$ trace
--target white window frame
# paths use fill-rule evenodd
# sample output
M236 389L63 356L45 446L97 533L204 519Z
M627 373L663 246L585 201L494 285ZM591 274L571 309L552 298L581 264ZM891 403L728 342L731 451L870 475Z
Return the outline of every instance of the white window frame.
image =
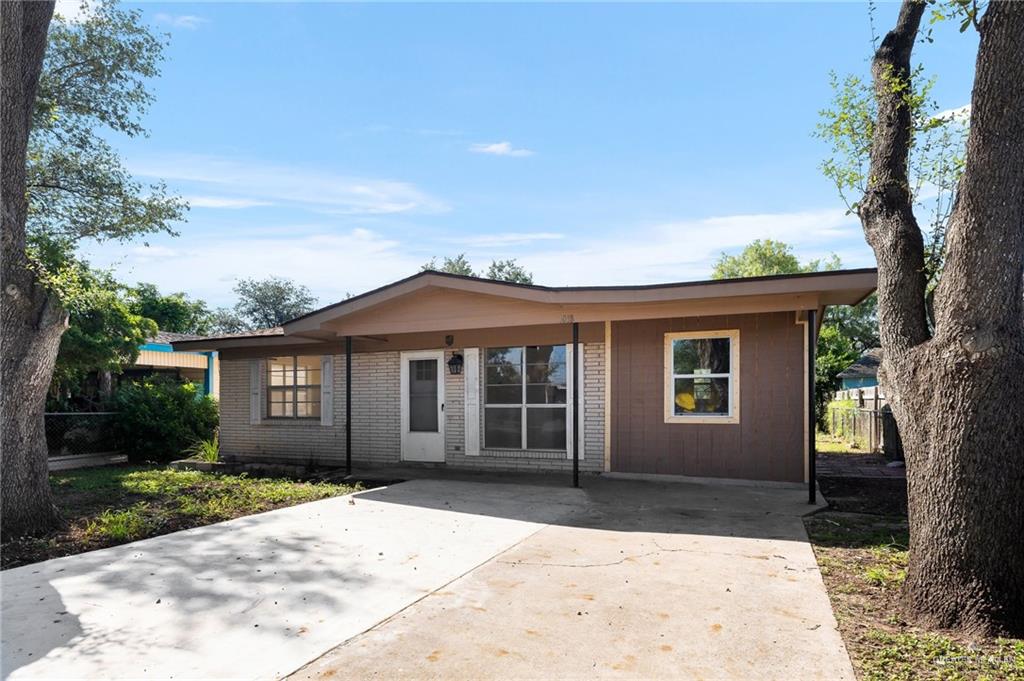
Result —
M664 410L666 423L712 424L736 424L740 422L740 344L739 329L721 330L674 332L664 334ZM674 383L676 378L727 378L729 389L729 413L724 415L690 414L679 415L674 412L675 387ZM700 374L674 374L673 343L678 340L698 340L726 338L730 341L730 373Z
M267 419L274 421L289 421L310 422L323 420L324 400L323 396L324 386L324 375L323 356L294 354L292 355L277 355L267 358L264 365L265 397ZM321 375L319 384L297 384L297 361L299 357L318 357ZM291 371L293 381L291 385L273 386L271 382L269 360L276 358L285 358L286 356L292 360ZM314 416L298 416L298 390L316 388L320 390L321 394L319 402L320 413ZM272 395L274 390L291 390L293 395L291 400L293 415L272 416Z
M525 345L503 345L489 346L483 349L480 377L483 396L482 402L484 409L482 423L483 449L518 451L538 451L571 452L570 446L572 423L571 407L572 403L572 385L573 359L570 345L555 343L536 343ZM566 360L567 400L564 404L545 403L527 404L526 357L526 348L546 345L565 347ZM522 351L520 369L522 379L521 402L517 404L487 403L487 351L491 348L519 347ZM527 410L537 408L564 409L566 416L566 439L563 447L555 449L531 449L527 447ZM486 410L490 408L510 408L521 407L521 446L517 448L491 446L486 440Z

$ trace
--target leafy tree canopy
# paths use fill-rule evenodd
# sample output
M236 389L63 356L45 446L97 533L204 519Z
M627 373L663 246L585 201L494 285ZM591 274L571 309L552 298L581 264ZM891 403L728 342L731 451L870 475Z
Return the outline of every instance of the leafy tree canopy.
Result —
M154 284L140 283L130 291L129 302L130 309L134 313L153 320L161 330L179 333L202 334L210 333L214 317L203 300L192 300L183 292L162 295Z
M715 263L712 279L725 279L776 275L839 269L841 265L840 259L834 253L827 259L816 259L802 265L794 254L791 245L770 239L759 239L747 245L739 255L730 255L723 252Z
M313 310L317 300L306 286L297 284L289 279L273 276L263 280L249 279L240 279L233 288L239 299L233 309L233 318L222 310L217 313L218 324L241 326L236 330L245 330L278 326L289 320L307 313Z
M515 259L499 260L492 260L488 268L479 273L475 272L463 253L453 257L444 257L440 265L434 257L421 267L421 271L430 270L466 276L475 276L500 281L529 284L533 284L533 275L520 265Z
M115 0L103 0L91 5L81 20L72 22L56 16L50 26L47 50L38 90L27 157L28 231L30 252L42 282L62 299L75 290L76 266L72 263L76 246L82 239L121 240L159 232L173 233L171 223L182 218L188 206L159 183L144 186L133 179L105 137L112 132L134 137L146 134L140 120L153 98L147 87L148 80L158 75L164 42L143 23L140 10L120 10Z
M69 327L62 336L51 385L52 392L61 400L75 396L88 375L94 372L118 372L131 365L138 357L140 347L157 332L156 322L133 311L129 291L115 281L109 273L91 269L77 262L74 269L69 271L66 281L74 281L74 295L68 299Z

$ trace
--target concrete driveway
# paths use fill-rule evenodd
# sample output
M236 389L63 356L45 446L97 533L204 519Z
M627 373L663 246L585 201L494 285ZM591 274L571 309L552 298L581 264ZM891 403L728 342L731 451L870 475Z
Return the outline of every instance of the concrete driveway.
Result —
M6 678L276 678L294 672L297 678L512 678L591 677L854 679L799 515L806 511L800 491L702 484L585 480L585 488L448 480L417 480L356 495L322 501L0 573L3 592L2 665Z

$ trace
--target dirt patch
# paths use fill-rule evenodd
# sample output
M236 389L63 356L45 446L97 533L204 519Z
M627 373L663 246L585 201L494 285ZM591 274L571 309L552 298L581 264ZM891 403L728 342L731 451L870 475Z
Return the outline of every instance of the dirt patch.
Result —
M818 476L819 490L829 503L830 510L853 513L862 513L880 515L907 515L907 487L905 478L877 478L833 477Z

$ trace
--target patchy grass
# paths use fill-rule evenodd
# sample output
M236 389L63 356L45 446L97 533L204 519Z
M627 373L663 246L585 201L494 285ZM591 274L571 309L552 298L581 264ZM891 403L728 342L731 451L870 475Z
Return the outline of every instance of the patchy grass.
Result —
M816 434L815 444L817 452L823 454L845 454L858 455L869 454L865 446L864 442L818 431Z
M858 513L824 512L808 517L805 522L839 626L859 679L863 681L908 681L922 679L949 681L1024 681L1024 640L1014 639L970 640L949 632L925 630L908 624L899 615L898 596L906 574L908 535L906 518L898 515L873 515Z
M221 475L197 471L178 471L166 468L129 466L96 468L54 472L49 477L55 500L66 521L65 527L44 537L14 539L0 546L0 563L4 569L48 559L82 552L279 508L358 491L359 486L318 482L299 482L287 479Z

